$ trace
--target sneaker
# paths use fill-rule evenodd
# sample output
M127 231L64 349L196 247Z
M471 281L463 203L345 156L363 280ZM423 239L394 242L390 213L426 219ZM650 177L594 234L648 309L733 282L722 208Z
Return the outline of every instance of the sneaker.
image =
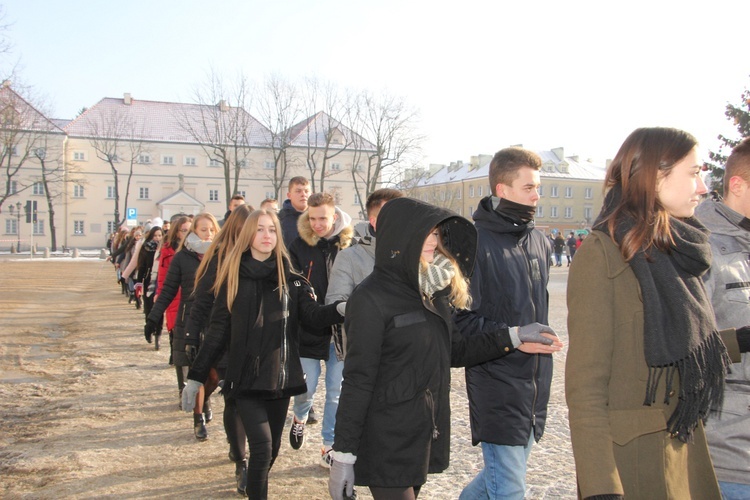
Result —
M317 414L314 408L315 407L311 407L308 414L307 423L309 425L318 423Z
M292 428L291 426L289 437L291 445L293 449L300 449L304 442L305 434L305 423L299 422L294 417Z
M332 458L331 454L332 448L323 446L321 449L321 460L320 465L325 468L330 469L332 464Z

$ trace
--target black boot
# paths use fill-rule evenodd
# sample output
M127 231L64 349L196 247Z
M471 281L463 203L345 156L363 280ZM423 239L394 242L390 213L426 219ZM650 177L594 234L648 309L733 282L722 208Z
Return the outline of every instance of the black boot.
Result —
M194 432L196 439L202 441L208 439L208 433L206 428L203 414L194 414Z
M210 423L212 420L212 412L210 400L210 396L209 396L204 399L203 409L202 407L202 409L204 417L206 423Z
M142 305L142 301L140 297L136 296L135 297L135 306L137 310L140 310Z
M242 495L246 495L247 481L247 465L245 460L235 462L235 476L237 487L237 492Z
M160 343L159 345L160 340L160 336L161 336L160 332L158 332L154 335L154 339L155 349L157 351L159 351Z

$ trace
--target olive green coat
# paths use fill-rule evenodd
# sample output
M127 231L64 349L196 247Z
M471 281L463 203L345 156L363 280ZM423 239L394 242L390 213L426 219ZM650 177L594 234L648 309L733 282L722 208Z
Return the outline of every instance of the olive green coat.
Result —
M577 251L570 271L567 291L569 348L566 361L566 395L580 497L607 494L624 494L626 499L721 499L720 493L709 454L702 424L694 431L694 443L686 444L669 436L666 423L677 402L674 393L670 405L664 404L664 380L658 386L656 404L643 406L648 373L643 344L643 304L637 279L617 247L606 234L594 230ZM679 385L675 382L672 393L679 392Z

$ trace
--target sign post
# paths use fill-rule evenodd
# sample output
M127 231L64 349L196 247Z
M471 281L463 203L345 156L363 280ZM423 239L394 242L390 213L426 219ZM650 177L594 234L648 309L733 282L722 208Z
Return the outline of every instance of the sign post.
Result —
M126 225L129 227L133 227L137 226L137 208L127 208L126 213Z

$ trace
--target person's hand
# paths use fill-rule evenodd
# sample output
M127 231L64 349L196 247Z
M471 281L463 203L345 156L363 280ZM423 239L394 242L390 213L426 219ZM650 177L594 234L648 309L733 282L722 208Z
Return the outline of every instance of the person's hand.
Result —
M185 347L185 353L189 363L192 366L197 356L198 352L198 346L190 344L186 344Z
M336 307L337 312L342 316L345 316L346 305L347 303L346 301L342 301L337 304Z
M157 323L150 319L146 319L146 322L144 328L144 334L146 339L148 343L152 343L152 335L156 333L158 327Z
M355 475L354 474L354 465L340 462L333 458L328 484L329 493L334 500L342 500L353 496Z
M543 336L542 333L547 333L557 337L555 332L550 326L537 323L532 323L518 327L518 337L522 343L540 343L546 345L552 345L553 341L549 336Z
M736 329L736 333L737 341L739 345L740 351L742 353L750 352L750 325Z
M189 413L193 412L196 403L196 399L200 389L204 385L199 382L191 379L188 379L182 393L182 410Z

